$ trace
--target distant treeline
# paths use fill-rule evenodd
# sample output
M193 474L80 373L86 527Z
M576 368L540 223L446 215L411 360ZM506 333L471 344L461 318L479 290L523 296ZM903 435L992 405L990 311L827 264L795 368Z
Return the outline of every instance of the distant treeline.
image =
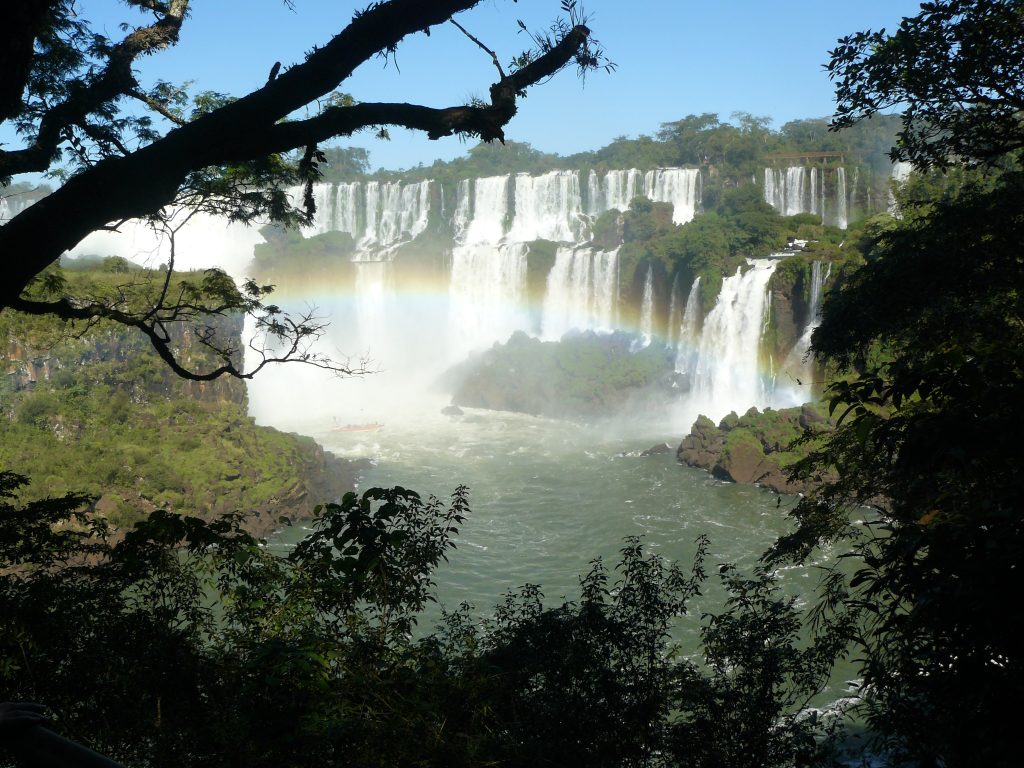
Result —
M830 131L828 119L813 118L790 121L777 130L770 128L771 119L738 112L726 123L716 113L705 113L662 124L655 136L619 137L603 148L565 156L542 152L525 143L479 144L469 149L465 157L402 170L371 169L370 151L359 147L325 149L324 182L350 181L365 178L416 180L433 179L442 182L520 172L539 173L555 169L572 170L675 167L707 167L734 185L763 170L765 163L790 162L772 155L842 153L842 161L849 166L866 166L875 171L889 170L888 152L894 145L900 116L876 116L838 133ZM795 159L790 164L838 163L839 157Z

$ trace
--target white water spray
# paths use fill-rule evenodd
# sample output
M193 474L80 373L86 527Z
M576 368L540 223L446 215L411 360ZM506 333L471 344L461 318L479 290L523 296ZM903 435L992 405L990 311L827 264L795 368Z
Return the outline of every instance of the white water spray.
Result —
M683 314L676 351L676 358L675 369L677 373L690 373L694 370L698 355L698 345L700 329L700 276L696 276L690 289Z
M645 280L642 299L640 321L640 338L637 342L638 348L650 346L654 336L654 302L653 279L653 269L648 265Z
M780 373L786 379L777 385L780 398L786 397L785 391L789 390L788 399L792 400L794 405L812 400L814 396L814 361L808 356L813 332L821 323L821 307L823 296L823 288L831 274L831 262L824 265L819 260L812 263L808 310L808 318L803 332L784 362Z
M748 260L749 269L738 269L735 275L725 278L716 305L705 319L698 347L690 395L685 407L690 424L699 413L717 421L731 410L753 406L764 407L771 404L769 381L762 375L759 362L760 342L764 330L768 283L777 265L777 260Z
M557 340L570 330L586 330L611 331L615 324L617 250L606 252L584 247L558 249L555 262L548 276L543 308L542 339Z

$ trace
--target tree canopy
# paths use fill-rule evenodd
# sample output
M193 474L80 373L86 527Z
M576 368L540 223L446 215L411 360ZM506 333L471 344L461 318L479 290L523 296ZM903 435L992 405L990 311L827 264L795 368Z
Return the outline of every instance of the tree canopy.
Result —
M288 554L275 553L241 530L237 514L208 523L161 510L116 541L99 518L80 511L81 496L20 503L16 499L24 478L0 472L0 684L6 696L47 702L64 733L127 765L366 766L551 766L757 768L829 764L831 719L807 716L806 703L825 682L833 650L827 644L801 641L798 605L764 571L747 578L727 567L718 572L727 604L703 620L703 650L696 659L679 651L670 630L705 586L707 541L699 538L692 568L683 569L628 538L614 567L596 559L582 576L577 600L548 603L537 584L510 593L482 623L467 606L445 614L432 633L410 631L433 592L433 569L447 556L468 509L466 489L458 488L446 504L401 488L368 490L317 509L308 536Z
M1018 638L1005 623L1005 600L1020 591L1024 528L1018 455L1024 386L1021 243L1024 239L1024 177L1020 174L1020 26L1024 9L1019 2L945 0L924 4L920 15L903 21L898 34L864 33L845 39L833 54L830 71L839 76L837 126L870 116L888 105L909 104L894 157L941 168L897 195L900 217L864 232L866 265L827 299L811 346L821 362L840 374L826 394L840 425L800 467L804 476L839 475L795 507L796 533L780 540L768 557L774 563L805 560L817 544L845 542L855 573L848 579L838 569L827 579L819 610L821 617L842 615L859 628L850 637L860 648L864 713L876 739L875 747L899 762L933 766L1014 765L1017 761L1011 712L1004 704L1024 695L1024 664Z
M836 83L837 106L833 127L844 128L889 109L902 110L902 128L891 158L911 161L917 166L944 165L957 158L970 162L992 161L1024 145L1024 35L1024 6L1017 0L941 0L923 3L919 15L903 19L895 33L866 30L843 38L832 52L827 71Z

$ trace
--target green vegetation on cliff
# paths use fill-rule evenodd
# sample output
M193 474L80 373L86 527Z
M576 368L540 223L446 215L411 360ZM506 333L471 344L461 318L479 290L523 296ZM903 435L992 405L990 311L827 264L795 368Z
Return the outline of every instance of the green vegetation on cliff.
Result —
M52 320L4 311L0 316L0 339L5 377L0 383L0 466L34 478L26 499L60 495L73 491L95 496L97 508L115 525L127 526L153 509L166 508L207 517L234 510L265 512L259 525L269 525L280 516L306 514L314 503L334 499L352 486L353 469L323 451L313 440L258 426L248 414L244 383L231 378L210 382L187 381L174 375L142 336L113 323L100 322L78 327ZM107 260L98 267L68 270L63 277L78 291L109 289L130 280L138 287L151 275L121 260ZM190 364L207 364L215 353L189 331L178 336L181 359ZM240 318L222 317L213 329L219 339L240 348Z
M600 237L607 237L617 216L621 219L622 245L619 258L620 286L632 303L638 305L647 269L654 268L662 281L688 287L699 275L701 304L707 311L713 306L724 277L731 275L750 258L761 257L782 249L786 245L785 222L763 199L758 187L748 184L728 191L718 199L717 205L685 224L673 225L671 206L636 197L626 213L607 212L597 221L596 229ZM667 294L668 284L662 288Z
M299 231L272 226L265 226L259 231L267 242L258 244L254 248L253 272L262 280L273 283L285 280L294 283L298 276L315 272L321 281L330 280L351 283L354 278L354 271L350 259L356 247L353 237L347 232L331 231L316 235L303 236Z
M591 333L567 336L559 342L543 342L518 331L506 342L476 356L454 368L446 375L454 384L453 403L466 406L512 411L558 418L595 419L609 416L630 404L640 405L646 397L661 400L671 391L673 360L664 348L653 344L639 351L631 351L636 337L621 333L602 335Z

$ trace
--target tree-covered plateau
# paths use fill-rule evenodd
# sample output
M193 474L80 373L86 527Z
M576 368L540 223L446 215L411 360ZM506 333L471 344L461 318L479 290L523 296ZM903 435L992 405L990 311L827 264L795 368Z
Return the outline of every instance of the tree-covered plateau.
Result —
M125 530L156 509L169 509L209 519L236 509L259 511L247 520L248 530L263 536L279 526L281 518L305 517L316 500L335 500L354 487L357 465L333 457L311 439L256 425L249 413L245 384L230 376L208 383L178 377L140 333L108 320L98 320L85 330L54 317L0 312L0 343L5 376L0 384L0 466L34 479L22 497L29 501L78 491L93 498L93 508L114 528ZM163 273L134 267L116 256L99 261L74 260L61 273L66 285L77 294L138 294L146 284L163 281ZM194 368L213 368L221 351L243 349L241 316L232 316L211 325L212 336L200 337L183 329L174 341L181 364ZM175 273L175 284L194 285L208 278L204 273Z

